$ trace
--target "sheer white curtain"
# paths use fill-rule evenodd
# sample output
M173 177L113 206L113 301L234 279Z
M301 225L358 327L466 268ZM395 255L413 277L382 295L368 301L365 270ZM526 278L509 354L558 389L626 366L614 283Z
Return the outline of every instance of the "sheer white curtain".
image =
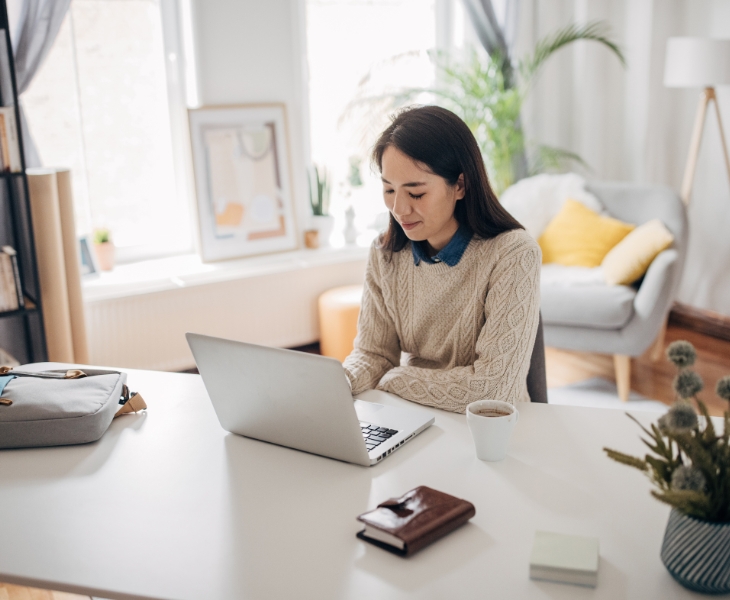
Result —
M50 50L57 35L70 4L71 0L13 0L8 3L8 8L16 70L17 95L21 96L27 88ZM21 105L20 114L26 166L31 167L41 166L41 162L29 131Z
M579 153L591 167L588 177L598 179L614 179L662 184L679 190L700 90L669 89L663 86L664 57L667 37L684 35L730 38L730 1L721 0L521 0L515 56L520 56L533 47L537 39L570 22L584 22L596 19L607 20L626 53L628 66L625 70L609 51L591 42L579 42L555 55L546 65L530 95L523 117L528 139L565 148ZM690 245L688 259L678 300L684 303L730 315L730 279L726 274L730 256L730 185L724 168L716 120L713 113L707 121L690 210ZM726 126L730 119L730 88L718 88L717 93Z
M463 0L464 7L472 27L479 41L488 54L500 54L505 60L505 67L502 69L506 87L511 87L515 82L515 74L512 68L512 64L514 60L514 43L517 31L517 20L519 13L519 0ZM514 158L513 163L517 179L525 177L528 173L526 156L524 152ZM518 119L517 128L522 127L522 123Z
M490 54L498 52L507 58L511 58L511 51L516 31L516 19L519 9L519 0L463 0L463 3L475 32L484 49Z

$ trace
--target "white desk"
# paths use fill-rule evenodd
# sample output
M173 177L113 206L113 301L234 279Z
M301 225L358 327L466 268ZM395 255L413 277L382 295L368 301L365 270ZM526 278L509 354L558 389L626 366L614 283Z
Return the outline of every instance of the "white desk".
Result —
M199 376L129 370L129 387L144 393L150 412L118 418L100 441L87 446L0 451L0 581L64 590L112 598L221 599L272 599L531 598L673 599L695 597L672 580L658 559L669 508L649 497L649 483L641 474L608 460L600 448L606 445L625 451L643 453L638 428L621 411L541 405L520 405L521 416L507 460L493 465L476 460L464 416L435 410L436 424L377 466L368 469L228 434L220 428ZM399 558L356 539L358 514L422 484L471 500L478 514L468 524L410 559ZM600 538L601 564L597 589L529 580L528 559L536 528ZM405 400L370 391L363 397L397 405Z

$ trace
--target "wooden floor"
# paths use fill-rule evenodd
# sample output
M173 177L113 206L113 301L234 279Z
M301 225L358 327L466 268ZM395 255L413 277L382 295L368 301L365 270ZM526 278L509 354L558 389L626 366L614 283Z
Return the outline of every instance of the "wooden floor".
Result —
M687 340L697 348L698 360L693 369L704 379L705 389L699 395L713 415L721 415L728 407L728 403L719 399L714 392L717 379L730 374L730 341L725 341L679 327L671 326L667 329L666 344L676 340ZM546 355L548 387L557 387L594 377L602 377L614 381L613 356L587 353L577 353L547 348ZM676 374L676 368L663 356L655 363L646 354L631 361L631 389L649 398L671 404L675 400L672 388L672 382Z
M680 339L690 341L697 349L698 359L695 369L705 381L705 389L700 395L715 416L728 409L727 403L718 399L714 392L716 382L719 378L730 374L730 341L724 341L680 327L670 326L667 331L666 343ZM547 347L546 354L548 387L557 387L595 377L602 377L614 381L613 357L608 355L569 352ZM631 389L649 398L659 400L669 404L673 403L672 381L676 373L674 366L663 357L654 363L647 355L632 360ZM0 600L90 600L85 596L27 588L0 583ZM298 349L307 352L318 353L319 349L317 343Z
M89 600L89 597L61 592L24 587L8 584L0 583L0 600Z

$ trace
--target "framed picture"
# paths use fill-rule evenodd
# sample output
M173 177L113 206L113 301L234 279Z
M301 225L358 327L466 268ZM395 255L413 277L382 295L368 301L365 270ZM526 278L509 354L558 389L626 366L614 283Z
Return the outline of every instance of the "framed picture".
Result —
M90 236L80 236L79 242L80 272L82 276L98 275L100 271L96 259L96 257Z
M297 248L288 159L289 153L284 106L279 104L212 107L189 110L192 147L196 187L201 256L204 261L213 261Z

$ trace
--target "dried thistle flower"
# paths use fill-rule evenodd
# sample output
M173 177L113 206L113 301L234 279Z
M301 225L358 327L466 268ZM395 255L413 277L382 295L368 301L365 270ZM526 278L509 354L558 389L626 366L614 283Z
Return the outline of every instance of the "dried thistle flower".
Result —
M719 397L730 402L730 376L726 376L718 380L716 387L716 392Z
M702 472L695 467L682 465L678 467L672 474L671 483L671 488L675 490L704 491L706 484L706 480Z
M689 403L680 401L675 403L669 410L660 420L664 420L664 425L667 430L675 433L688 432L695 428L698 424L698 420L697 415L694 409Z
M693 371L687 370L685 371L681 371L674 380L673 385L674 389L679 397L685 399L692 398L703 389L704 385L700 376Z
M695 363L697 356L694 346L689 342L683 340L679 340L671 343L667 348L666 353L667 358L680 369L691 366Z
M699 375L688 368L695 362L696 352L689 342L676 342L668 349L667 356L678 368L678 375L674 382L674 389L681 398L648 430L634 416L626 414L639 425L649 437L645 442L653 452L641 458L604 448L609 458L644 472L656 487L651 493L654 498L671 506L687 516L712 523L730 524L730 464L730 410L726 411L724 417L724 432L718 432L709 418L700 419L698 414L705 416L709 414L706 406L697 395L704 387ZM730 374L720 380L715 388L718 396L730 402Z

